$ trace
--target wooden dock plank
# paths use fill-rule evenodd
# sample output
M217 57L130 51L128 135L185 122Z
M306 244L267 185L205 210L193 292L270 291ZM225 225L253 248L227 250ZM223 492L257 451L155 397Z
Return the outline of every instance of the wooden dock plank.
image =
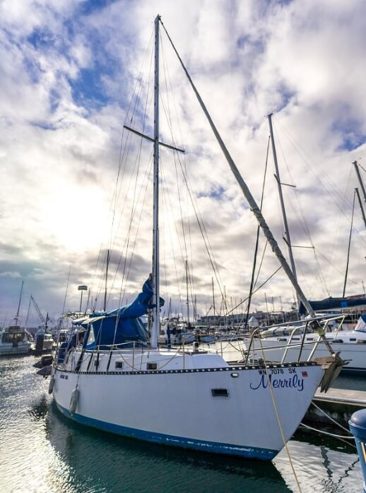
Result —
M341 389L335 388L330 388L327 393L322 393L318 389L313 400L316 402L325 402L346 405L360 407L366 407L366 391L358 390Z

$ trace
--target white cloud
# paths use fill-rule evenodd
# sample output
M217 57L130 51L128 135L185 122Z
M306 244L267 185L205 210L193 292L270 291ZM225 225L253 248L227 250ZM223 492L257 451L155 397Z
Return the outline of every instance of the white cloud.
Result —
M128 99L151 67L149 60L154 17L160 13L235 160L258 200L260 196L268 134L267 113L280 110L274 117L282 181L297 184L297 191L284 189L294 244L314 242L317 260L311 250L295 250L300 280L310 297L338 296L342 289L353 189L357 184L350 162L365 157L365 145L348 152L346 143L365 140L365 101L363 97L366 65L363 47L366 8L363 1L230 2L214 1L119 1L88 14L83 2L10 1L0 4L0 88L1 224L3 244L16 245L20 251L0 250L0 260L32 264L39 269L50 270L49 255L58 268L44 277L32 269L25 270L26 281L41 290L40 277L50 289L50 301L55 311L61 308L69 263L73 263L77 282L99 273L85 259L97 258L100 244L106 246L118 166L122 124L127 118ZM187 148L187 171L197 206L205 222L214 254L229 298L245 297L249 284L256 224L199 109L165 39L162 56L166 60L161 80L162 98L162 138L169 143L174 140L164 114L170 110L179 130L174 130L175 144ZM180 166L170 151L162 151L163 182L162 202L169 207L162 220L162 263L168 264L163 277L178 281L178 287L164 286L166 297L184 293L184 259L187 254L196 279L197 295L208 304L212 272L198 228L190 221L195 216L183 184L178 190L174 182L175 168L181 175ZM119 232L112 246L137 258L150 259L150 188L146 188L146 178L151 166L151 146L145 142L140 162L134 159L125 160L121 171L114 230ZM364 275L366 235L357 209L349 277L349 292L361 292ZM270 160L264 212L277 237L283 234L272 164ZM284 302L293 298L292 289L281 274L265 287L268 296L281 296ZM191 230L185 241L178 237L180 208ZM131 262L128 290L135 291L140 283L133 280L141 271ZM269 256L265 260L261 281L276 269L277 261ZM132 124L141 130L145 93L139 94L140 112ZM135 209L130 244L126 242L131 209ZM177 94L173 97L166 94L165 77ZM19 271L4 264L3 278ZM132 147L140 145L137 137L124 134ZM222 188L220 200L215 200L211 193ZM135 186L137 167L142 183ZM263 306L263 290L256 299ZM319 265L327 286L320 280ZM139 198L133 203L134 190ZM0 289L10 288L2 282Z

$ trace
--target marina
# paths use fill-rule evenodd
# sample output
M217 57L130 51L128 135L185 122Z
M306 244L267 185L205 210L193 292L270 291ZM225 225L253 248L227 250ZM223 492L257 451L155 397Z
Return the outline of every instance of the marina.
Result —
M136 298L128 304L108 312L105 304L101 314L85 314L85 319L74 320L74 328L56 356L56 363L52 366L49 389L60 412L68 418L78 423L120 435L170 446L252 459L271 460L283 449L301 422L318 386L326 392L345 364L340 354L333 349L325 336L328 320L318 319L297 280L295 272L286 260L253 195L230 154L212 118L159 15L154 20L154 57L153 138L124 124L125 130L153 143L152 214L152 271ZM217 352L200 350L198 343L193 351L159 347L161 320L160 312L166 301L161 296L161 254L160 227L162 202L160 198L161 180L160 147L167 147L178 154L185 152L181 149L161 142L160 129L160 70L161 32L165 34L185 74L238 186L238 192L244 197L255 217L262 232L308 314L309 322L328 352L328 356L317 359L312 351L307 358L294 358L279 365L253 358L249 365L246 361L230 362ZM257 421L266 423L271 432L256 427ZM144 327L140 319L148 314L150 321L148 327ZM108 250L105 287L107 291L109 256ZM187 295L187 317L189 326L189 300ZM140 412L145 406L150 412L146 414ZM94 398L98 392L101 397L100 401Z
M5 2L0 4L0 174L0 205L0 493L243 493L354 493L366 490L366 188L364 104L364 23L366 8L360 0L328 6L327 2L219 2L175 0L90 0L63 2Z

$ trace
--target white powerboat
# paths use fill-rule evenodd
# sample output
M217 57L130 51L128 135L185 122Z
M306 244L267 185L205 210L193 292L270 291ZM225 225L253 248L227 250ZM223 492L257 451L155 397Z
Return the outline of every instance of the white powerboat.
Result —
M18 325L13 325L15 326L10 326L4 329L0 329L0 356L25 355L30 354L32 343L32 335L23 328Z

